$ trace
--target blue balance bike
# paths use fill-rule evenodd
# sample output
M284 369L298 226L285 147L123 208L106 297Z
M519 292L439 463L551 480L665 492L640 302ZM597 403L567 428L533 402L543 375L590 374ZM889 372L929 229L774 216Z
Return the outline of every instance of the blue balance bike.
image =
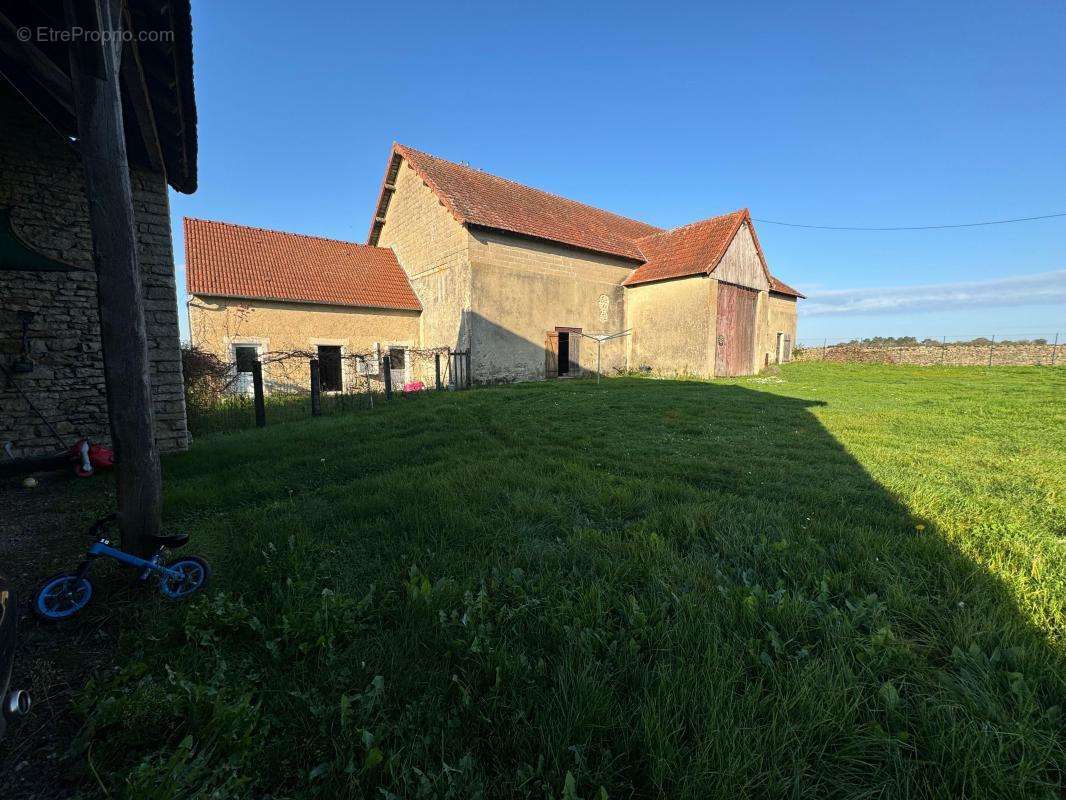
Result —
M195 556L181 557L166 563L165 552L183 547L189 539L187 534L152 537L157 549L149 558L144 559L113 547L105 534L107 527L115 522L116 518L113 514L94 523L89 532L96 540L89 548L85 558L75 572L60 573L45 581L35 596L34 611L38 617L48 621L56 621L70 618L86 607L93 597L93 586L87 575L95 559L107 557L139 570L139 580L144 581L154 577L163 596L172 600L184 599L204 587L210 576L210 567L205 559Z

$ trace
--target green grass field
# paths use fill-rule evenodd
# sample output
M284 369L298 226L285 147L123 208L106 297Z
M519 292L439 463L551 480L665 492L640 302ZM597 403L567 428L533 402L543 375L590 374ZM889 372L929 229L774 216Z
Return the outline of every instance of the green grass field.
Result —
M208 554L217 573L210 593L183 607L149 601L124 636L123 670L89 686L83 696L91 789L118 797L779 798L1060 797L1066 760L1063 707L1066 696L1066 504L1066 371L1041 368L914 368L806 364L769 377L710 383L637 379L540 383L400 400L374 410L207 438L165 463L167 523L194 534L190 551Z

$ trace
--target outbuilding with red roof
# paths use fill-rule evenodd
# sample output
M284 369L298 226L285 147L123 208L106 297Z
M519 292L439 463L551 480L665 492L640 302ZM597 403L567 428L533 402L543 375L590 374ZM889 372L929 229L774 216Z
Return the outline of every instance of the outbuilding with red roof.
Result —
M409 354L436 348L468 352L472 380L482 383L635 371L698 376L750 374L790 358L800 293L771 274L747 208L665 230L397 144L390 151L366 245L205 220L186 219L186 262L193 343L232 361L276 351L324 352L327 359L357 352L375 358L389 352L402 371L397 381L430 378ZM342 372L326 388L345 389L354 378Z

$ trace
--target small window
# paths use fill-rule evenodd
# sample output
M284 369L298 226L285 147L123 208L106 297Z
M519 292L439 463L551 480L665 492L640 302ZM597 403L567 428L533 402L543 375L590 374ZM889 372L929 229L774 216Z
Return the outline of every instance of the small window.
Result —
M402 372L406 369L405 358L405 349L398 347L391 347L389 351L391 370Z
M319 365L320 386L322 391L343 391L341 350L340 346L329 346L319 345L317 349L318 353Z
M251 373L253 370L253 365L258 357L257 347L253 346L236 346L235 351L236 372L241 373Z

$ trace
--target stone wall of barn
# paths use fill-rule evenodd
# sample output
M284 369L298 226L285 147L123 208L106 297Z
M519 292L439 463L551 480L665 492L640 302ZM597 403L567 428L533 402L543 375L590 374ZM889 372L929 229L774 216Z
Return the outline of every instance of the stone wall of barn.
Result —
M766 319L760 326L761 334L757 355L761 358L760 365L773 364L777 363L777 339L779 333L788 334L795 348L797 324L797 298L770 292L765 299Z
M696 275L683 278L636 285L626 289L627 324L632 330L629 340L629 369L669 376L691 376L708 377L714 375L717 281L705 275Z
M344 357L376 353L391 346L418 347L420 312L412 311L347 307L310 303L231 299L196 296L189 304L190 335L193 344L229 363L235 363L235 346L246 345L256 346L261 355L272 353L263 369L265 389L273 392L308 391L310 380L308 354L317 352L318 345L339 346ZM345 390L352 390L357 377L353 360L346 357L343 381ZM295 352L292 358L279 358L282 354Z
M483 229L472 231L470 249L472 310L469 324L473 341L471 373L475 382L486 383L541 379L545 377L547 334L557 328L578 328L587 335L618 333L625 328L625 298L621 283L635 267L631 261ZM625 367L626 344L622 339L601 345L601 373L610 375ZM577 363L584 375L594 374L597 364L595 341L571 335L571 348L577 348Z
M470 341L466 323L471 308L470 289L469 234L466 228L456 221L414 169L403 160L396 178L395 188L377 244L393 250L423 308L419 324L421 348L447 347L457 350L467 349Z
M78 268L60 273L0 269L0 361L9 369L21 350L20 310L35 313L29 332L33 372L9 378L0 374L0 442L11 441L19 456L57 450L58 443L18 390L24 393L69 444L82 435L101 442L110 441L100 342L95 278L83 174L75 150L20 98L0 86L0 209L9 209L15 234L38 253ZM135 169L132 178L146 315L157 443L163 452L184 449L188 442L182 378L167 186L161 176Z

